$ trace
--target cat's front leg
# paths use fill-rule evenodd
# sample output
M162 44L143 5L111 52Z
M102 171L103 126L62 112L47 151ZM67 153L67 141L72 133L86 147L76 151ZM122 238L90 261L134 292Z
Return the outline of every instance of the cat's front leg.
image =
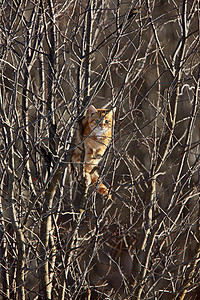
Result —
M86 172L90 173L94 167L93 164L94 164L93 155L94 157L93 149L90 148L85 146L85 160L84 158L85 166L85 172Z
M90 148L85 145L85 155L83 171L83 175L85 178L85 182L88 187L91 183L91 177L90 172L93 170L94 166L93 151L94 150Z
M95 156L95 157L93 158L98 159L102 158L105 152L105 147L100 148L96 149Z
M85 162L84 161L83 170L83 177L85 178L85 182L86 186L89 186L91 183L91 178L90 173L91 169L90 165Z
M91 175L88 173L86 171L84 175L85 179L85 184L87 187L90 186L91 182Z

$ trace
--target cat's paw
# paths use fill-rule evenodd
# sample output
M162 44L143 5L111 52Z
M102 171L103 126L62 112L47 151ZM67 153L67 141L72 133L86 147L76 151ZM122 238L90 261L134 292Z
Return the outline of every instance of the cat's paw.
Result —
M112 199L111 193L109 193L109 191L107 187L103 184L101 183L98 188L98 192L104 197L110 199Z
M106 193L102 195L104 196L103 197L108 199L111 200L112 198L111 194L109 193L110 194Z

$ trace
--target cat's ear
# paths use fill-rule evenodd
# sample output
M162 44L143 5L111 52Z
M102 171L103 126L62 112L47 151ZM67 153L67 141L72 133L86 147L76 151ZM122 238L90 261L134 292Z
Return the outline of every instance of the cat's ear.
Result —
M116 111L116 107L115 106L112 110L112 111L114 115Z
M97 110L93 105L90 105L89 108L89 115L91 116L98 111Z
M110 116L114 116L116 109L116 107L115 107L111 110L110 110L109 114Z

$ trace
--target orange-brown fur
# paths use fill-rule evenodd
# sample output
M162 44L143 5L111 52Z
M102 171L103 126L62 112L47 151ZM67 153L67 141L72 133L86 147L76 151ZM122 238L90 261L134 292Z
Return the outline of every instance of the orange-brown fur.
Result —
M94 168L98 165L107 148L111 141L112 133L113 116L113 112L106 109L97 109L91 105L88 110L86 115L82 122L83 126L82 140L83 140L85 151L83 170L86 182L86 185L96 184L99 176L97 172ZM82 149L79 147L77 147L73 155L73 162L81 162ZM107 195L108 191L107 187L103 183L99 183L98 188L98 192L103 195Z

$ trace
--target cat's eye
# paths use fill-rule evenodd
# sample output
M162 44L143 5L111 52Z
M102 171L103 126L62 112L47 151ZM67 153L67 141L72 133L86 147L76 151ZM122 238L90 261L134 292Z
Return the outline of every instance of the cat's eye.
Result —
M107 120L105 120L105 123L108 124L110 122Z
M95 120L96 124L100 123L99 122L99 120Z

